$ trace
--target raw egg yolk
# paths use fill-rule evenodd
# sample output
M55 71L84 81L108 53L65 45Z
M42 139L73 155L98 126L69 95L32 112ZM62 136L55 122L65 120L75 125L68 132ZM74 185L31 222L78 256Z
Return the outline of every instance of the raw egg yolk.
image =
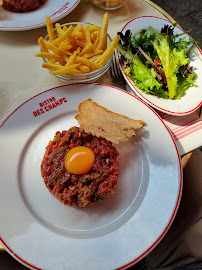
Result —
M80 175L88 173L93 165L95 158L93 151L89 148L84 146L79 146L72 148L67 154L65 158L65 167L68 172L72 174Z

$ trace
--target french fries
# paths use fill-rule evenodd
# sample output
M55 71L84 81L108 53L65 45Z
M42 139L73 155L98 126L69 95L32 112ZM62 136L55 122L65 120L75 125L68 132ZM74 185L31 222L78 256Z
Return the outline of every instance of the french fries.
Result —
M108 13L105 13L103 17L102 25L100 31L98 44L96 48L97 49L106 49L107 40L107 36L108 22Z
M73 25L67 26L62 26L58 23L55 24L55 32L54 30L52 21L48 16L46 19L46 24L49 41L45 40L42 36L37 40L41 48L41 52L34 55L37 57L42 57L47 59L47 63L43 63L41 67L51 70L50 74L56 75L73 74L85 74L96 70L102 67L106 63L113 53L118 42L121 37L117 35L108 46L107 41L108 17L108 13L105 13L103 17L101 28L95 25L89 25L84 28L81 24L77 24L75 28Z
M49 38L50 42L52 42L55 38L53 27L52 21L51 21L50 17L46 17L46 25Z

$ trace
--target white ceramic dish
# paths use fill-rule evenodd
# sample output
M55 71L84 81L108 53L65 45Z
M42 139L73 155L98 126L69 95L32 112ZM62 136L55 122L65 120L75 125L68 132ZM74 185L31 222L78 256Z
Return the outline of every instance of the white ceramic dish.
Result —
M53 23L67 15L74 10L78 4L79 4L80 0L69 0L68 2L65 0L56 1L54 0L47 0L47 2L43 4L40 8L34 11L22 13L18 13L12 12L6 10L2 7L0 7L0 30L9 31L21 31L38 28L44 26L46 23L45 19L46 17L50 17Z
M180 158L173 137L159 116L147 105L137 98L117 88L98 84L76 84L62 86L48 90L32 98L24 103L18 108L2 123L0 131L0 160L1 187L0 192L0 220L1 243L10 254L20 262L31 269L46 269L50 270L61 269L80 269L95 270L126 268L132 265L149 253L159 242L167 232L175 216L180 202L182 187L182 172ZM80 209L65 206L50 194L45 185L40 173L40 166L46 146L57 130L61 131L77 124L75 119L78 104L89 97L95 101L113 111L137 119L143 119L146 124L139 134L128 142L116 146L120 154L120 174L115 195L88 208ZM54 106L55 102L59 102L59 106Z
M193 66L195 68L193 70L197 73L197 77L195 82L198 87L191 87L186 91L186 95L179 100L170 100L161 98L147 94L143 91L137 88L131 80L122 72L127 82L137 96L156 109L168 114L175 115L184 115L192 113L200 107L202 102L202 76L200 75L202 71L202 52L199 47L195 45L193 49L199 55L197 56L192 50L189 54L190 62L190 66ZM167 24L172 26L172 23L164 19L156 17L148 16L141 17L137 17L128 22L123 28L121 32L125 33L129 29L133 34L137 35L143 29L147 29L149 25L150 25L157 30L160 31L163 26ZM183 32L179 27L175 27L174 33L181 33ZM190 35L185 34L187 40Z

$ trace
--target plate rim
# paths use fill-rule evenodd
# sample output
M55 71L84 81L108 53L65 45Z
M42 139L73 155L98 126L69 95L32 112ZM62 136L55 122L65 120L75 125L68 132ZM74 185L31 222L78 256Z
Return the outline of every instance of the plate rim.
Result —
M180 203L182 194L183 182L183 174L181 161L178 149L174 138L171 132L157 112L151 107L149 105L139 98L123 90L112 85L110 85L99 83L79 83L76 85L92 85L103 86L116 89L129 95L136 99L150 109L161 122L166 129L171 138L174 145L179 166L179 186L178 193L175 204L172 214L169 219L167 224L157 239L141 254L133 260L124 265L121 266L115 269L118 270L125 269L133 265L142 259L152 251L161 241L164 237L168 231L173 222L178 211L178 210ZM40 270L44 270L41 268L39 268L34 265L23 259L6 244L5 239L4 241L0 235L0 241L5 248L12 257L22 264L31 269ZM65 84L63 85L62 85L50 88L35 95L25 101L17 107L14 111L10 113L0 126L0 128L4 125L9 118L20 108L25 104L34 98L56 89L66 87L70 87L76 84Z
M201 105L202 103L202 101L199 100L199 104L194 108L185 112L174 112L163 108L155 104L144 96L142 94L139 90L132 82L127 75L123 73L122 67L121 70L121 71L130 87L131 85L133 89L134 87L135 89L135 93L137 93L141 99L152 106L153 107L162 112L172 115L178 116L182 116L190 114L197 110ZM124 30L128 24L137 19L146 18L150 18L159 19L163 21L168 22L172 24L173 22L167 19L156 16L148 15L149 16L144 15L146 16L138 16L133 18L126 23L123 27L120 32L124 31ZM202 57L202 51L199 46L195 43L194 43L201 55ZM185 32L182 28L177 25L176 27L185 33ZM116 50L118 58L120 60L119 53ZM191 37L187 32L186 34L187 36L191 38ZM120 61L119 60L119 66L121 67Z
M0 31L23 31L36 29L42 27L46 25L46 21L44 21L44 22L32 25L17 27L1 27L0 25ZM82 0L75 0L75 2L73 6L69 9L67 10L63 13L59 15L53 19L52 20L53 23L64 17L74 10L80 2ZM54 12L60 11L58 10Z

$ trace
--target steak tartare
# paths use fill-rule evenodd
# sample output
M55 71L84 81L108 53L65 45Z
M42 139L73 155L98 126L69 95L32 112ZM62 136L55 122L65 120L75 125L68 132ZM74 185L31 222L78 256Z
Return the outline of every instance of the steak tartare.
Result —
M41 166L41 174L47 187L51 193L65 205L80 207L83 207L95 204L96 202L114 194L114 189L117 183L119 172L119 154L115 147L110 142L103 138L99 138L83 131L82 131L77 127L73 127L68 130L61 132L57 131L53 140L49 142L44 155ZM95 160L93 165L87 174L80 175L70 174L65 168L65 156L70 150L78 146L84 146L90 148L93 152L95 156Z
M40 6L44 4L47 0L3 0L3 5L1 6L7 10L14 12L27 12L32 11L39 8Z

